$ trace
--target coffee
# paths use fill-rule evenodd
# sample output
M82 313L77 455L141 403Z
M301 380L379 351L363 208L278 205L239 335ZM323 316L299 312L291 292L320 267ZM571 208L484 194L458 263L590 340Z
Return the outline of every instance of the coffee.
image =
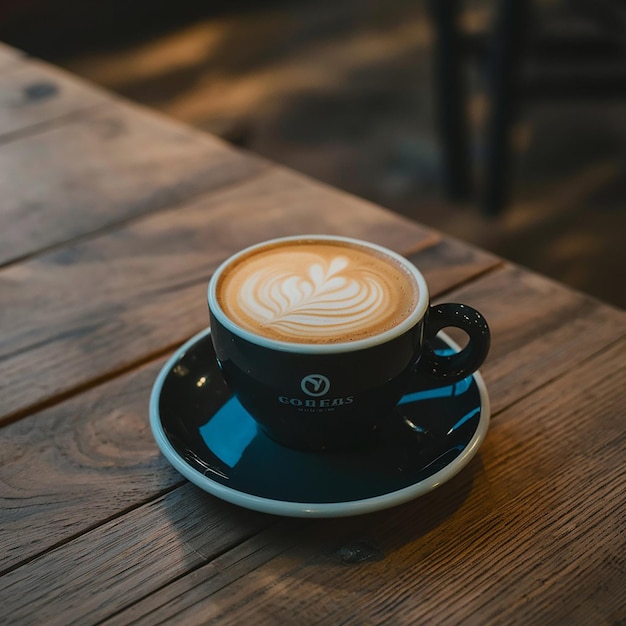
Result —
M359 341L375 336L396 327L415 310L420 296L417 281L400 261L380 250L345 241L317 239L276 242L254 249L234 260L219 277L216 290L217 301L228 318L247 331L270 339L294 343L319 344Z

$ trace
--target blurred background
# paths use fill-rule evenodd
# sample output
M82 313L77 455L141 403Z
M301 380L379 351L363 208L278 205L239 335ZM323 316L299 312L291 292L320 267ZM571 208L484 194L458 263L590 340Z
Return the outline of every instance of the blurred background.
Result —
M623 0L465 0L282 0L215 2L195 0L110 0L104 3L75 0L0 0L0 39L129 98L262 155L486 249L621 307L626 307L626 6Z

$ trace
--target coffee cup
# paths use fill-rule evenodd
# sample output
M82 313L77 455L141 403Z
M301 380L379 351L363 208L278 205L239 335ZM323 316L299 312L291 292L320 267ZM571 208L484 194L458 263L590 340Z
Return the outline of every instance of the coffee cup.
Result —
M317 451L356 446L372 439L381 423L388 417L410 383L431 387L449 385L470 376L483 362L489 350L491 333L481 313L464 304L430 304L426 280L416 267L405 258L381 246L355 239L325 235L309 235L273 239L242 250L222 263L209 281L208 296L212 341L224 379L247 411L268 435L285 446ZM469 337L466 346L455 355L437 355L428 343L441 329L449 327L461 328Z

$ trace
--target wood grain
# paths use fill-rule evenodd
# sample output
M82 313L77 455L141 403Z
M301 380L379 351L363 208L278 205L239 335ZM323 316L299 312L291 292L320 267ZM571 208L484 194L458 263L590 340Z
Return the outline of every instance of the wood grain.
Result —
M260 159L239 153L219 140L118 103L88 113L73 123L51 128L0 147L0 189L3 199L0 215L0 263L5 263L41 250L145 214L173 206L202 194L255 175L266 166Z
M43 63L32 60L25 60L5 68L0 75L0 145L14 139L29 128L36 132L47 123L53 122L62 123L71 123L72 115L98 104L114 102L114 96L75 78L66 72Z
M9 450L12 441L20 454L13 461L8 455L0 470L3 506L8 512L6 529L0 534L0 546L5 548L4 566L14 566L35 556L38 570L30 562L17 569L23 581L38 575L37 571L55 571L64 563L88 561L87 551L108 552L110 528L115 528L120 537L170 532L167 527L154 531L155 517L123 514L129 509L153 510L145 502L157 496L160 491L176 484L177 476L158 455L147 426L148 391L157 369L154 363L3 429L2 449ZM517 417L517 400L527 403L535 397L529 390L551 391L563 406L578 406L576 397L562 396L557 382L550 385L557 362L546 358L548 349L537 341L527 350L527 328L522 325L510 325L504 312L492 320L493 337L502 338L502 349L510 350L510 359L524 370L534 370L532 381L497 375L503 366L498 354L483 367L494 407L510 406L508 410L495 416L494 424ZM476 475L481 475L480 460L445 488L407 508L397 517L384 513L355 520L355 527L338 521L336 542L346 541L334 550L367 550L371 542L366 530L372 519L397 526L391 531L411 542L412 532L423 534L443 523L466 501ZM545 297L544 284L533 279L520 288L519 270L508 267L482 277L473 284L476 293L491 292L491 297L481 297L481 307L489 309L497 302L528 309L526 316L532 321L550 311L550 303ZM596 334L593 344L574 341L581 329L597 321L598 307L569 308L578 312L572 319L570 331L550 336L552 351L567 358L559 367L561 372L570 372L568 380L574 378L572 363L580 364L599 351L606 352L592 361L605 361L608 370L625 366L618 348L606 349L615 338ZM500 487L504 499L511 464L524 440L525 416L521 413L516 428L522 429L507 441L490 448L491 434L485 447L497 455L504 482ZM63 612L85 592L79 587L74 595L61 585L40 600L32 599L34 614L49 605ZM139 597L151 593L153 582L139 567L121 577L121 585L131 587ZM116 597L127 598L113 582L101 591L103 606L118 606ZM283 545L246 547L256 555L259 550L268 560L287 547ZM111 570L101 563L97 575L109 581L120 576L116 559ZM191 487L186 493L192 507L195 500L205 498L207 508L216 500ZM173 556L167 567L178 574L185 571L185 558ZM618 328L610 313L623 322L624 316L607 308L604 326ZM553 401L552 419L567 421L570 417ZM570 444L564 441L562 449L555 449L555 455L567 455ZM225 585L220 564L214 584ZM522 470L533 474L534 463L527 468L519 467L517 481ZM463 257L446 246L449 258ZM132 553L137 561L147 558L143 552ZM463 287L467 301L472 296L470 287ZM487 290L482 283L499 285L498 289ZM590 389L596 389L596 377L590 376ZM317 524L307 526L307 540ZM95 526L100 527L82 537L78 535ZM509 298L505 286L513 293L524 294ZM486 489L492 488L490 474L486 479ZM242 573L236 568L232 572L233 580ZM459 276L452 263L451 276ZM566 290L575 301L581 297ZM619 411L611 414L620 422ZM251 556L241 556L244 565ZM201 593L209 593L204 582ZM157 578L160 584L172 579ZM579 376L586 380L586 369ZM159 591L159 598L170 597ZM572 302L560 295L562 302ZM56 544L61 546L47 554Z
M155 214L104 235L74 244L0 271L0 319L4 335L0 343L0 413L4 417L144 360L178 344L207 325L206 286L213 269L227 256L250 243L280 235L316 232L348 234L388 245L393 248L408 252L438 241L438 237L426 229L351 196L326 188L298 175L278 169L272 169L254 179L218 193L205 195L190 204Z
M485 315L492 331L492 346L486 363L481 369L490 390L493 411L498 412L524 395L528 394L561 375L577 367L580 361L602 350L609 344L626 334L626 314L591 298L575 292L551 280L514 266L506 266L444 296L443 300L466 303L477 308Z
M0 430L0 508L2 512L2 523L0 527L0 572L90 529L184 482L183 478L162 457L149 429L147 413L150 390L161 365L159 361L90 391L41 413L19 421Z
M432 494L397 509L361 518L312 523L299 530L299 540L287 537L288 550L272 555L262 534L112 618L109 623L161 624L175 618L179 623L272 624L284 623L355 624L373 623L504 624L618 623L626 613L626 544L623 534L626 506L623 458L626 445L623 427L626 409L615 389L623 384L626 342L621 341L564 376L506 410L494 424L479 457L464 472Z
M45 623L67 626L93 624L146 594L157 592L162 585L212 559L274 523L276 518L248 511L211 498L189 484L179 489L128 513L120 520L113 520L3 576L0 580L0 594L3 604L3 614L11 617L11 624Z

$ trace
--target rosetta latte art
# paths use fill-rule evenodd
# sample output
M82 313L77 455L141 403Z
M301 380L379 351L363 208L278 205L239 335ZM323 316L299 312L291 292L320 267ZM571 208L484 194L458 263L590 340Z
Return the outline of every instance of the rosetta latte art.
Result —
M309 338L313 336L330 336L345 332L350 333L372 323L376 323L389 312L385 302L385 289L382 282L373 274L358 275L355 271L351 271L349 259L344 256L337 256L328 261L321 258L316 262L302 266L295 257L290 259L290 264L295 264L295 269L272 266L257 270L243 282L239 295L239 306L251 317L283 334L296 338Z
M310 243L299 242L263 248L243 257L226 270L219 282L218 298L229 318L245 329L272 339L300 343L319 343L353 341L374 336L394 327L407 317L415 305L418 292L414 281L400 265L383 254L361 247L314 241Z

